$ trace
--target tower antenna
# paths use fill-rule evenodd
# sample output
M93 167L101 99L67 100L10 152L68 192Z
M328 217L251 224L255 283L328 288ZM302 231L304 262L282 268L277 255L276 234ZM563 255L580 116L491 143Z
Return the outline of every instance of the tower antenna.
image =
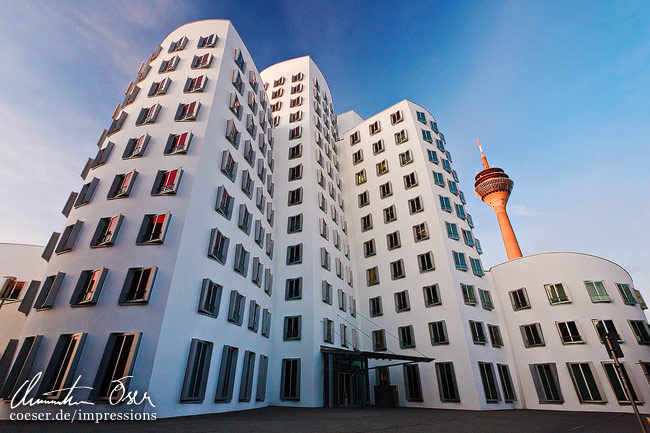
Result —
M481 153L481 158L484 169L488 169L489 167L489 165L486 156L485 156L479 139L477 139L478 146Z

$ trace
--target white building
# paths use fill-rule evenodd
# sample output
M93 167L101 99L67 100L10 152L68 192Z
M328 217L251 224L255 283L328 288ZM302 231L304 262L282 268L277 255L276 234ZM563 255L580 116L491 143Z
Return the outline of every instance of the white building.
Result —
M322 73L309 56L285 61L259 72L230 21L208 20L185 25L171 32L143 65L99 141L99 152L83 167L81 192L71 194L63 212L67 219L61 234L54 233L43 254L48 266L24 278L43 281L20 294L27 317L12 348L0 363L0 398L11 399L24 381L43 371L39 395L71 385L76 377L94 390L77 390L74 397L106 404L118 378L128 391L148 392L156 407L127 408L167 417L285 405L313 407L373 404L466 409L501 409L524 408L582 410L629 411L607 378L608 358L590 320L614 320L639 399L649 400L648 364L634 365L632 360L650 361L650 335L629 274L603 259L566 253L525 257L482 271L480 242L472 235L473 226L445 138L431 113L406 99L366 120L351 111L335 117L332 94ZM565 363L587 364L597 379L601 400L586 400L580 388L570 387L572 367ZM564 344L558 323L578 320L585 344ZM521 326L539 323L546 346L522 341ZM534 392L543 378L557 380L563 399ZM567 289L571 300L550 304L551 292L543 285L560 283ZM525 287L531 308L513 310L510 292ZM600 290L602 280L612 301L590 303L586 290ZM124 405L98 404L87 410L124 412ZM8 417L10 405L0 405L0 417ZM613 292L632 293L623 302Z

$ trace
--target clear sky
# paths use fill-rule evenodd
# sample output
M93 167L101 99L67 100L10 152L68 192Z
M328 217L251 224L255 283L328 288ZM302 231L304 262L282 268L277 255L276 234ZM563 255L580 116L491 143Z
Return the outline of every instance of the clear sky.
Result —
M450 149L476 224L475 235L483 241L485 268L506 260L494 214L472 194L474 174L481 168L475 138L480 138L490 163L502 167L516 182L508 209L524 255L552 251L577 251L603 256L625 267L650 302L650 193L648 189L650 158L650 1L480 1L352 2L286 1L282 2L220 1L188 2L116 0L103 2L21 1L0 0L0 39L3 45L0 66L0 169L5 177L0 195L0 242L45 243L53 230L61 231L65 219L60 213L70 191L81 188L80 172L87 158L96 154L96 143L138 67L168 33L184 23L209 18L231 19L261 70L276 62L308 54L315 60L328 80L337 114L352 109L365 118L405 98L427 107L436 117Z

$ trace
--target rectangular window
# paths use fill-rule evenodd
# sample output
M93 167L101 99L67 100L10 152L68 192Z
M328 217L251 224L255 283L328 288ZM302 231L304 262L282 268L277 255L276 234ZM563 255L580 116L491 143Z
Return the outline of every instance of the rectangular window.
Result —
M509 371L509 367L504 364L497 364L497 368L502 388L504 395L504 402L512 402L517 400L511 376Z
M488 290L478 289L479 295L483 309L490 310L492 310L494 307L491 296L490 292Z
M331 284L324 280L322 282L322 301L327 304L332 305L332 294L333 288Z
M293 300L302 298L302 276L297 278L288 279L286 280L285 295L285 300Z
M445 222L448 237L451 239L458 240L459 238L458 228L457 224L453 223Z
M615 283L615 284L625 304L630 305L634 305L638 302L632 291L633 289L627 284L619 283Z
M60 335L47 368L44 373L42 381L38 391L38 395L44 395L44 398L50 400L62 400L68 393L63 390L68 388L72 385L75 378L75 372L82 352L86 337L86 334L79 333L77 334L64 334Z
M484 393L487 403L495 403L501 400L499 392L494 369L494 365L490 363L479 362L478 364L482 382L483 386Z
M442 402L459 402L460 398L457 385L453 363L451 362L437 362L435 365L440 398Z
M188 77L185 86L184 91L187 93L194 93L203 92L205 86L207 81L206 75L202 75L197 77L191 78L193 77Z
M634 383L631 379L626 363L622 363L621 366L623 373L623 379L615 366L612 362L603 362L603 366L611 386L615 394L619 404L629 404L629 399L626 394L623 382L624 380L629 385L630 391L635 402L640 403L644 403Z
M585 281L584 283L592 302L610 302L611 300L604 286L603 281Z
M363 246L364 252L364 257L370 257L375 255L376 253L375 239L371 239L371 240L364 242Z
M400 346L401 349L411 348L415 348L415 343L414 330L412 325L408 325L406 326L398 327L398 331Z
M493 347L503 347L504 344L503 341L499 326L497 325L492 325L488 324L487 326L488 328L488 332L490 337L491 343Z
M282 359L281 390L280 399L284 401L289 400L296 401L300 401L300 385L301 363L301 359Z
M409 209L410 214L412 215L420 212L423 211L423 207L421 195L416 197L408 201Z
M399 145L407 141L408 139L407 133L406 129L403 129L397 133L394 134L395 140L396 145Z
M104 268L82 271L70 301L70 304L74 306L91 305L95 305L99 297L108 269Z
M438 164L439 163L439 159L435 150L427 149L428 160L431 162ZM434 170L434 178L436 173ZM444 185L444 180L443 182L443 187Z
M383 199L388 197L392 195L393 193L392 189L392 185L390 181L387 182L379 186L380 194L380 198Z
M245 304L246 297L235 290L231 290L230 295L229 309L227 321L238 326L242 325L244 316Z
M432 345L448 344L449 342L447 334L446 325L444 320L441 321L431 322L428 324L431 341Z
M425 130L423 129L421 130L422 134L423 140L429 142L430 144L433 140L432 136L431 131Z
M120 214L112 217L101 218L96 229L90 244L91 247L110 247L115 243L124 217Z
M451 212L452 210L450 200L448 197L443 196L439 196L440 201L441 209L447 212Z
M429 252L421 254L417 256L419 267L420 274L431 271L435 269L433 255L433 254L430 250Z
M94 381L91 399L97 401L107 401L110 399L117 401L125 397L129 390L129 386L133 368L142 334L140 333L110 333L108 341L101 360L99 369Z
M418 185L417 177L415 172L413 172L403 177L404 183L404 188L407 190L414 187Z
M378 267L376 266L374 267L366 270L367 284L369 286L371 286L379 284L379 274Z
M219 185L217 192L217 197L215 206L215 210L229 220L232 216L234 205L234 197L229 194L223 185Z
M127 159L139 157L143 156L147 146L150 139L150 135L148 133L137 138L132 138L128 141L123 154L123 159Z
M212 342L195 339L192 339L180 400L182 402L201 402L204 400L213 346Z
M605 320L591 319L594 326L602 344L606 344L604 339L607 334L612 333L616 334L618 337L618 341L621 342L622 340L620 334L617 330L612 320Z
M223 287L209 279L203 279L201 294L198 309L198 313L214 317L218 317L222 295Z
M516 290L509 292L509 294L512 305L514 311L531 308L531 306L527 294L526 288L521 288Z
M214 47L218 39L217 35L213 34L210 35L205 37L200 37L198 43L197 48L207 48Z
M438 305L441 305L441 300L439 286L436 282L436 284L423 287L424 301L426 307L430 307Z
M460 205L455 203L454 205L457 216L461 219L465 219L466 217L466 215L465 210L463 205Z
M471 231L470 231L463 229L462 230L463 238L466 245L470 246L470 247L474 246L474 239Z
M288 316L284 318L284 326L283 339L284 341L295 340L301 340L301 322L302 316L298 316Z
M291 245L287 247L287 265L290 265L302 263L302 244L297 244L295 245Z
M551 305L555 305L565 303L569 303L571 302L565 289L562 283L555 284L544 284L549 301Z
M238 354L238 348L226 345L224 345L221 360L216 393L215 398L215 402L229 402L232 400Z
M172 214L168 212L164 214L145 214L143 219L137 239L137 244L162 244L164 240Z
M477 302L473 285L461 284L461 287L463 295L464 303L467 305L476 305Z
M376 170L377 176L381 176L389 171L387 159L382 161L376 164Z
M398 292L394 294L395 302L395 308L396 312L410 311L410 305L408 291L404 290L405 291Z
M422 390L420 378L419 365L417 364L409 364L403 366L403 372L405 380L405 389L406 387L405 396L407 401L423 401Z
M150 297L158 267L142 267L140 268L129 268L120 297L119 302L121 304L147 304Z
M391 205L390 207L386 208L383 210L384 218L384 222L387 223L391 222L396 220L396 210L395 205Z
M373 135L381 131L381 128L379 120L376 121L369 125L369 131L370 135Z
M572 381L579 399L581 403L603 403L605 402L598 378L591 363L567 363L568 369L571 375Z
M474 344L480 344L482 345L487 343L487 339L485 333L483 322L469 320L469 324L472 338Z
M384 143L383 140L380 140L372 144L373 154L376 155L384 151L385 149Z
M403 259L401 259L390 263L391 275L392 280L398 279L406 277L405 276L404 264Z
M642 320L628 320L628 322L636 339L638 344L645 345L650 345L650 329L647 322Z
M384 315L383 314L383 308L382 303L381 296L377 296L369 299L369 307L370 317L375 317Z
M269 338L270 334L271 318L271 314L268 309L263 309L262 316L262 324L261 335L267 338Z
M323 338L325 343L333 344L334 342L334 323L331 319L324 318L323 321L324 329L323 327L324 332L324 336Z
M358 195L358 204L360 208L366 206L367 204L368 206L370 202L369 199L369 193L368 191L364 191L364 192Z
M381 329L372 331L372 335L373 349L375 351L383 351L387 350L385 332L385 330Z
M585 343L582 337L576 321L569 321L567 322L556 322L557 327L562 343L565 344Z
M538 347L545 346L543 335L540 323L534 323L532 324L524 325L520 325L520 329L525 347L527 348L534 347Z
M428 230L427 227L426 222L423 222L423 223L413 226L414 241L419 242L425 240L429 238Z
M540 403L562 403L564 402L560 388L560 384L558 378L556 364L554 363L546 363L544 364L531 364L529 365Z
M83 221L77 220L75 223L67 226L66 227L61 236L58 244L55 250L55 254L62 254L73 250L76 239L83 225Z
M466 257L464 253L460 252L452 251L455 265L456 269L463 271L466 271L467 269Z
M400 247L401 245L399 231L396 231L387 235L386 234L387 242L387 247L389 251Z

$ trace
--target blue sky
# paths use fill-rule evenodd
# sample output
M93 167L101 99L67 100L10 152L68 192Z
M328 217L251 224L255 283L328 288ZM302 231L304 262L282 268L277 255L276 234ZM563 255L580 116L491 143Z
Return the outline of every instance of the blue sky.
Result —
M212 18L231 18L260 69L279 61L310 54L327 77L337 113L353 109L365 118L405 98L427 107L436 117L451 150L485 254L482 259L487 268L506 259L493 212L472 195L473 178L480 165L475 139L480 138L491 164L503 167L516 182L509 206L512 221L524 254L552 251L577 251L603 256L625 267L650 301L650 234L650 194L648 190L650 155L650 2L557 1L303 2L175 2L163 1L49 2L1 0L0 37L4 44L0 73L0 168L5 176L0 215L0 242L46 243L49 234L65 224L60 211L70 191L81 188L79 174L87 157L96 153L95 143L141 63L168 32L189 21Z

